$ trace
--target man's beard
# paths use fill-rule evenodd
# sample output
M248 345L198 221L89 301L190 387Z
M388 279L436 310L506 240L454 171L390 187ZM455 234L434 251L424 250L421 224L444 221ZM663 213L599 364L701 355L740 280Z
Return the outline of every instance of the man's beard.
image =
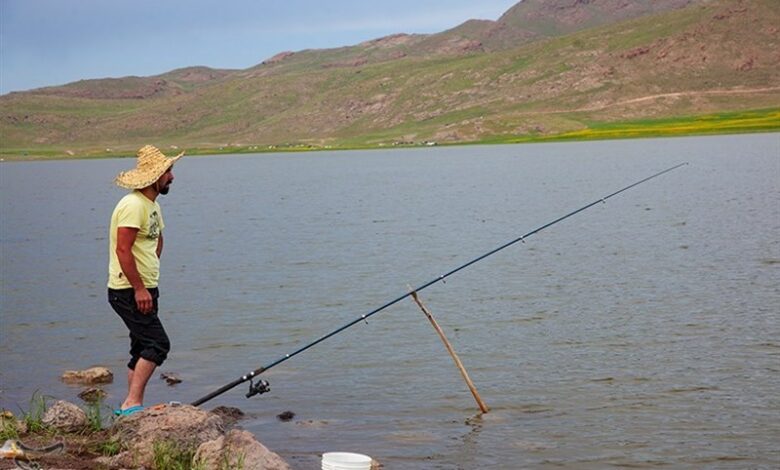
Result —
M168 194L170 187L170 185L167 185L160 188L159 193L163 195L164 195Z

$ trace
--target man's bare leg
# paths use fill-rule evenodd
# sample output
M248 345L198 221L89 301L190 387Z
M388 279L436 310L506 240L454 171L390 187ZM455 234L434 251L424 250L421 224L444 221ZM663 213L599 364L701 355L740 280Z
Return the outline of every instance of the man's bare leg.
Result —
M128 373L129 385L128 395L120 409L125 409L143 404L145 388L149 379L154 371L156 367L155 363L144 358L140 358L137 363L134 371Z

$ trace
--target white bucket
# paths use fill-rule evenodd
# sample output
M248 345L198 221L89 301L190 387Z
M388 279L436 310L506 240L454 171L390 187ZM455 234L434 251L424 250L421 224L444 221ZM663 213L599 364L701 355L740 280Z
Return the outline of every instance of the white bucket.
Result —
M342 452L329 452L323 454L322 461L322 470L370 470L372 461L371 457L361 454Z

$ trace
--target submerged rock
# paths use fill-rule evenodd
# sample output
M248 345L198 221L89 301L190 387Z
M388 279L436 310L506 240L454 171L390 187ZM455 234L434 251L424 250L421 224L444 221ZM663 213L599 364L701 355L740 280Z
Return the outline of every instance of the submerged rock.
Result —
M104 399L107 395L105 391L99 388L92 387L86 389L79 393L79 398L88 403L95 403L100 401Z
M330 424L326 421L322 420L305 420L303 421L296 421L295 424L299 426L310 428L322 428Z
M64 372L61 378L62 381L69 384L83 384L88 385L112 383L113 381L113 375L111 371L104 367L94 367L80 371L69 370Z
M211 412L221 417L223 421L226 426L231 426L240 420L244 418L245 414L243 411L235 407L219 406L214 408Z
M174 385L182 382L182 381L178 376L173 373L166 372L160 374L160 378L166 381L166 382L169 386L173 386Z

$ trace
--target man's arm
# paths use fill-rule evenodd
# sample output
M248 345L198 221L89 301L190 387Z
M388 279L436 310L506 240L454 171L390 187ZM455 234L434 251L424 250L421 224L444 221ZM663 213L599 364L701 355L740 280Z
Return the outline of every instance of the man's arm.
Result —
M156 250L156 254L158 258L158 259L162 257L161 256L163 249L163 235L161 231L158 238L158 242Z
M131 227L119 227L117 230L117 243L116 252L121 269L134 290L136 303L140 312L147 313L151 311L153 306L153 301L150 293L143 283L137 268L136 261L132 253L132 247L135 241L139 229ZM158 242L158 253L161 249L161 245Z

